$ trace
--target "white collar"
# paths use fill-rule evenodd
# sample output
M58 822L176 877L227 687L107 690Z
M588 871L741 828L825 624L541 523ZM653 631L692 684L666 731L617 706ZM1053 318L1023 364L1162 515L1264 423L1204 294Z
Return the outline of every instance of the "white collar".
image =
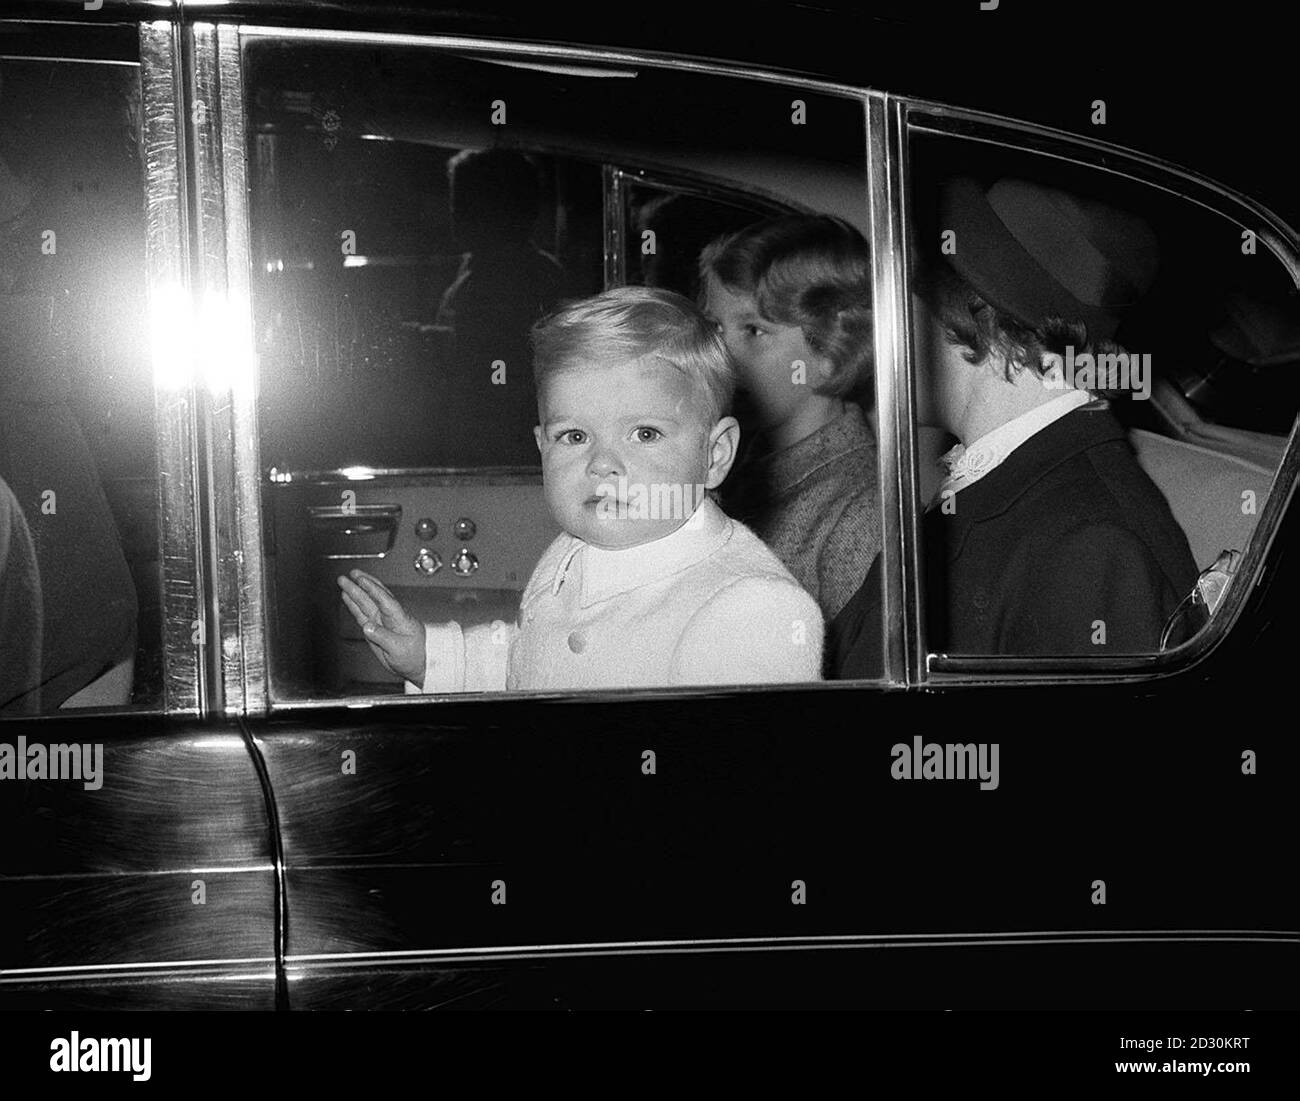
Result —
M937 496L967 488L1001 464L1013 451L1046 427L1094 399L1088 392L1073 389L1008 421L977 439L968 447L959 444L941 456L940 461L948 470L948 475L940 487Z
M550 587L552 595L558 594L570 571L570 564L585 550L580 559L581 589L581 606L585 607L678 572L708 556L729 538L733 529L733 522L711 498L705 498L685 523L667 535L645 544L612 550L598 547L574 538L573 544L561 558Z

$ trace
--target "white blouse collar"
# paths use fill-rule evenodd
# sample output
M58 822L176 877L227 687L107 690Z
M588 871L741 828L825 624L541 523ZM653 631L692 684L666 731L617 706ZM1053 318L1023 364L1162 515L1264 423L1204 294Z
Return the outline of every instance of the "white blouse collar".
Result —
M948 476L939 488L938 496L959 491L972 485L998 466L1016 449L1037 433L1076 409L1094 400L1087 391L1071 390L1041 405L1036 407L1001 425L977 439L968 447L959 444L941 456L940 461L948 469Z

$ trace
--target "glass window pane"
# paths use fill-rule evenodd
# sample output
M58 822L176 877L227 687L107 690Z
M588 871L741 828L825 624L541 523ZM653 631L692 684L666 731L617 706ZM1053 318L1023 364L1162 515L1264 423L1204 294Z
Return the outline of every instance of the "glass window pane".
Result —
M273 696L284 700L434 689L440 667L452 672L444 691L605 688L815 680L832 674L825 628L863 582L879 545L863 109L860 101L699 74L451 56L420 50L252 40L247 46L254 299L261 370L260 418L268 542ZM376 590L343 602L338 576L361 568L394 597L386 614ZM361 631L367 618L417 638L395 658ZM621 264L622 283L676 292L659 299L628 289L637 304L595 299ZM745 582L732 592L685 593L694 576ZM535 363L530 327L561 304L569 310L542 332Z
M1300 400L1294 364L1300 353L1300 306L1290 277L1263 245L1252 246L1241 224L1169 192L1055 158L954 138L917 134L912 137L912 287L914 367L921 421L927 638L932 653L1019 656L1153 654L1193 638L1209 621L1209 569L1229 567L1223 552L1243 552L1253 536Z
M0 478L0 506L10 538L0 577L0 632L5 650L32 651L40 620L39 662L0 667L0 711L10 715L78 706L155 705L161 700L161 618L152 378L148 358L139 77L134 66L6 58L0 62Z

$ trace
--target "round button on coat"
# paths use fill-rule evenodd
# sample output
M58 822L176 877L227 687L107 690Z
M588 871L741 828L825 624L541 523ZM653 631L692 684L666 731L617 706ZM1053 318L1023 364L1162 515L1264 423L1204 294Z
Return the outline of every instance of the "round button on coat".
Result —
M574 630L568 637L568 646L571 651L576 654L580 654L586 649L587 641L585 634L578 630Z

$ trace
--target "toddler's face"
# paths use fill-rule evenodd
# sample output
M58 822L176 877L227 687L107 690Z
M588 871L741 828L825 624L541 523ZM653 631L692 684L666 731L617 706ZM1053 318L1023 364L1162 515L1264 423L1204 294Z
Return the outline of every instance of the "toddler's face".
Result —
M769 321L760 315L753 295L727 288L710 273L705 284L706 302L705 311L717 325L729 350L739 369L741 385L753 398L764 429L787 422L813 392L821 376L829 371L830 364L809 346L801 328ZM796 372L795 364L804 363L802 374Z
M607 550L630 547L662 538L684 524L701 502L704 490L721 484L733 462L740 429L733 418L728 417L706 426L699 393L683 373L661 359L650 357L610 367L580 367L555 373L546 378L539 396L541 422L535 432L542 460L546 500L554 518L568 533Z

